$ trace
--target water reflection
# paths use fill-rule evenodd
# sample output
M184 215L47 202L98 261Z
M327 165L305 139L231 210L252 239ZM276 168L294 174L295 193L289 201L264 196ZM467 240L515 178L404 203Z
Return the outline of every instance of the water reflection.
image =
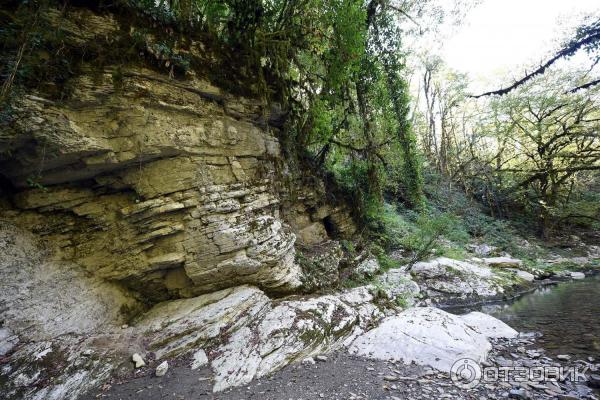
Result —
M511 303L480 306L479 310L494 316L500 319L521 332L540 332L543 336L536 341L552 354L569 354L579 358L586 358L590 356L600 359L600 275L578 281L566 282L553 286L544 287Z

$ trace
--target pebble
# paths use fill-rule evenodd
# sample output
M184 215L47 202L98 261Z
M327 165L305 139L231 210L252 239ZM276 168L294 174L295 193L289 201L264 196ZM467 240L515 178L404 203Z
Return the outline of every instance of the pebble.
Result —
M165 375L169 367L168 363L167 361L163 361L162 363L158 365L155 371L155 373L157 377L161 377Z
M82 354L83 356L88 357L92 355L93 354L93 350L89 349L87 349L82 352Z
M389 381L396 381L400 379L396 376L391 375L387 375L383 377L384 380Z
M326 356L322 355L317 355L315 358L315 360L322 362L325 362L329 359Z
M526 390L520 389L513 389L509 391L508 397L511 398L525 400L530 398Z
M537 351L533 350L527 350L526 353L530 358L539 358L541 355L541 353Z
M556 356L557 359L563 361L569 361L571 358L571 356L563 354L561 354Z
M142 357L137 353L134 353L132 356L132 360L136 369L139 368L146 366L146 364Z
M304 359L303 358L302 363L307 364L315 364L315 362L314 358L310 357L308 357Z

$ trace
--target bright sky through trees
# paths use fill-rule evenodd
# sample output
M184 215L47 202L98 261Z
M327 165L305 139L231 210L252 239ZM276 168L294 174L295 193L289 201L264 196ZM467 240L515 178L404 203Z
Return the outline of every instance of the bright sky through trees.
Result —
M565 29L577 25L581 20L581 15L600 12L600 2L596 0L485 0L467 13L466 20L456 33L447 39L442 51L443 58L450 67L469 74L475 79L480 78L486 81L501 74L517 77L524 72L523 66L534 64L544 59L558 47L557 40Z

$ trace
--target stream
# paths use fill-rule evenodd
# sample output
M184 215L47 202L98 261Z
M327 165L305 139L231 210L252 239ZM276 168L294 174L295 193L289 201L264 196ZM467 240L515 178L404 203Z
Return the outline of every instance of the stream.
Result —
M566 282L540 288L513 301L505 303L482 305L474 307L457 309L448 311L459 314L471 311L480 311L498 318L520 332L536 332L542 335L535 341L551 355L567 354L575 358L586 359L591 356L600 361L600 274L585 279Z

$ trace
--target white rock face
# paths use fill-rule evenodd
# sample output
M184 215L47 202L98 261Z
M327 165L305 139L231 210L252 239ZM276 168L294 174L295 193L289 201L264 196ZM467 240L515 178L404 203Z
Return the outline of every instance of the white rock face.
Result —
M479 312L472 312L459 317L472 329L488 338L513 338L517 336L518 332L503 322L487 314Z
M493 280L495 276L493 272L490 268L463 261L442 257L429 261L415 263L411 270L422 289L426 290L431 298L443 297L449 294L464 298L475 296L487 297L501 293L503 289Z
M83 271L80 266L69 263L59 263L52 261L34 235L11 224L0 222L0 280L2 288L0 292L0 307L5 328L10 329L14 335L25 334L28 339L46 339L67 333L80 334L93 332L100 327L122 323L122 316L119 311L122 306L135 307L136 302L123 290L116 286L90 276Z
M523 264L522 260L516 259L509 257L494 257L490 258L483 258L484 263L491 267L502 268L518 268Z
M272 301L258 288L243 286L188 299L166 302L155 306L136 326L145 331L149 346L159 360L187 353L206 343L219 341L217 347L205 348L215 377L214 391L219 391L229 387L246 383L280 368L295 360L307 358L338 347L362 333L369 324L383 316L380 310L372 303L373 297L367 288L359 287L339 294L293 300Z
M350 353L376 359L389 360L401 360L405 363L415 362L420 365L427 365L448 372L454 362L462 358L470 358L478 362L484 360L491 349L491 345L488 341L487 337L513 337L517 333L499 320L481 313L473 313L463 317L450 314L436 308L427 307L409 309L396 316L387 318L377 327L358 337L349 348Z
M0 371L0 381L4 382L0 398L59 400L74 399L104 381L119 363L128 361L132 351L140 350L117 327L124 322L120 311L121 307L135 309L136 301L123 289L88 274L75 264L54 262L33 235L8 223L0 222L0 308L4 325L0 332L0 355L8 355ZM96 357L86 356L91 350Z
M369 323L382 316L379 310L370 302L373 298L366 288L361 287L336 296L332 295L294 301L283 301L272 305L249 326L243 327L231 335L228 341L211 364L215 375L214 391L220 391L228 387L247 383L251 380L265 375L284 366L294 360L300 360L339 347L347 340L363 332Z

